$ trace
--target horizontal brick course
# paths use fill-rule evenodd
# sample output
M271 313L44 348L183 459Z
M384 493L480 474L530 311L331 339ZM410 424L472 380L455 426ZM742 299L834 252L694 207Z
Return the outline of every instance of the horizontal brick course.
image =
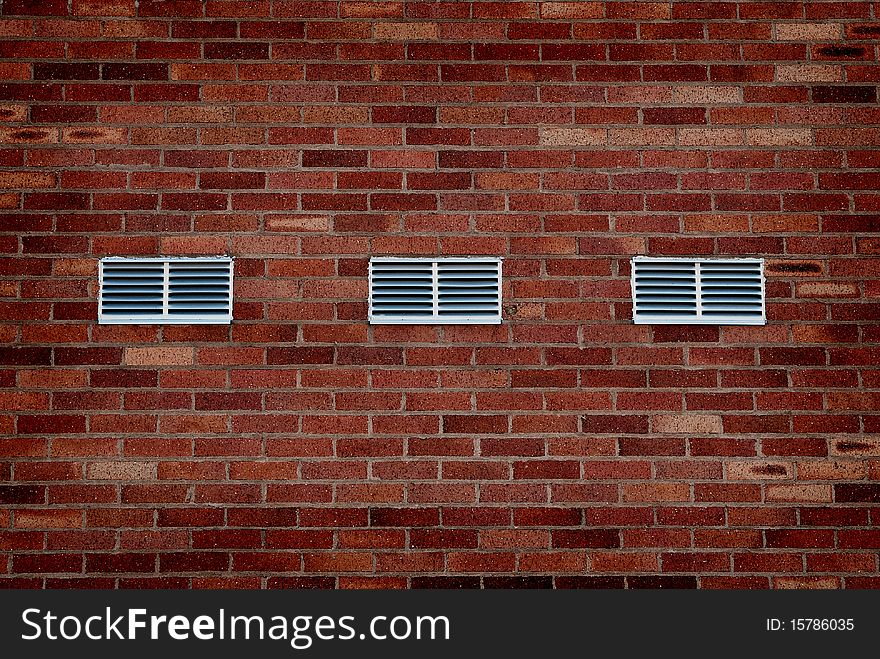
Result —
M878 178L880 115L877 110L876 2L388 2L4 1L0 68L0 587L275 587L838 588L877 587L880 433ZM97 326L97 260L105 255L232 255L236 257L234 320L230 326ZM369 255L465 255L504 257L504 322L498 326L371 326L365 321ZM768 325L761 327L631 325L630 258L639 254L766 257Z

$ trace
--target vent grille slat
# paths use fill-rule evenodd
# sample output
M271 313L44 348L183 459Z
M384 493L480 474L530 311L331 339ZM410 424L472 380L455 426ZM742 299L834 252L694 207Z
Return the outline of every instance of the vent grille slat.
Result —
M109 258L100 261L99 324L149 323L164 324L228 324L232 319L233 259L226 257L198 257L194 258Z
M633 318L635 323L668 324L739 324L752 325L765 323L765 304L762 259L696 259L635 257L632 262Z
M369 308L370 322L375 324L418 323L479 324L499 323L501 319L500 259L470 258L409 259L389 257L379 257L370 260L370 293Z

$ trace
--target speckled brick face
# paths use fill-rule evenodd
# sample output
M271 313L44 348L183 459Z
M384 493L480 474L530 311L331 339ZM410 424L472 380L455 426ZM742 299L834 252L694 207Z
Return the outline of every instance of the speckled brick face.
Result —
M880 587L880 267L880 113L877 102L880 2L591 2L111 0L3 0L0 19L0 587L383 588L855 588ZM234 255L235 319L231 326L97 326L97 262L102 256ZM759 327L653 326L631 324L630 258L648 254L766 258L768 324ZM368 326L367 258L463 254L504 257L504 322L497 326Z

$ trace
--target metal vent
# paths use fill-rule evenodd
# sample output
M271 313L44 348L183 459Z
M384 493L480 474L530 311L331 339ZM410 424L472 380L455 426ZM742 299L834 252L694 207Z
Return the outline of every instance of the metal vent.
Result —
M632 264L633 319L636 324L704 324L727 325L762 325L766 323L763 266L763 259L707 259L634 257Z
M501 260L497 258L454 257L450 258L412 258L379 257L370 259L369 280L369 321L374 324L496 324L501 323Z
M232 319L232 282L233 274L232 259L228 257L172 258L135 258L109 257L101 260L99 266L99 324L229 324Z

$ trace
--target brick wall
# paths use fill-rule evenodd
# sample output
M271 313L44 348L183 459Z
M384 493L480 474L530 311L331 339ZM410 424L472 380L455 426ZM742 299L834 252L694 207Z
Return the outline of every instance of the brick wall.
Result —
M154 0L3 0L0 18L0 342L0 584L19 587L823 587L877 587L880 507L880 303L878 46L880 2L341 2ZM231 326L97 326L95 265L103 255L231 254L236 257L235 320ZM629 263L633 254L766 256L769 323L765 327L635 326L630 323ZM505 322L499 326L370 326L366 323L367 257L410 254L487 254L504 256Z

